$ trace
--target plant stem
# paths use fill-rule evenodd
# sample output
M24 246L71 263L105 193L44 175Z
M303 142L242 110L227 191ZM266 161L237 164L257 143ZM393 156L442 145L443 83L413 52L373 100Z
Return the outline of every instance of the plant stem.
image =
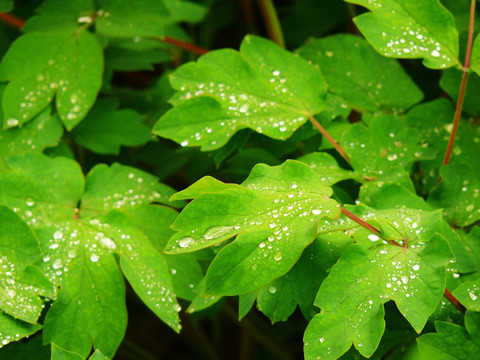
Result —
M350 166L351 165L351 161L350 159L344 150L328 133L315 118L311 115L309 115L309 119L313 124L320 132L330 143L347 162Z
M360 218L347 210L343 207L341 205L341 212L352 220L368 230L377 235L380 236L380 231Z
M466 88L470 65L470 61L473 41L474 24L475 16L475 10L476 0L471 0L470 15L470 19L469 24L467 45L464 64L462 68L463 73L460 85L458 97L454 117L453 126L449 141L447 147L443 163L444 166L449 163L454 143L459 121L461 115Z
M283 35L277 13L273 4L271 0L258 0L258 4L262 14L265 24L269 38L275 42L283 48L285 48L285 44Z
M24 20L13 15L8 13L0 13L0 20L9 25L13 27L18 29L22 28L25 24L25 22Z
M452 305L456 308L463 314L465 314L466 310L464 306L461 304L460 303L448 289L445 289L444 293L444 297L448 300L449 300Z
M209 50L203 48L196 45L185 42L184 41L169 37L170 36L165 36L161 38L157 38L158 40L171 44L188 51L199 55L202 55L208 52Z

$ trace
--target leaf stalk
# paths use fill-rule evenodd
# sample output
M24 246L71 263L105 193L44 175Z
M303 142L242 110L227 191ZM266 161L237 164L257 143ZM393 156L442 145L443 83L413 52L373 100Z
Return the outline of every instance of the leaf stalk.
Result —
M272 0L258 0L258 4L263 17L269 38L283 48L285 48L285 43L279 20L274 6Z

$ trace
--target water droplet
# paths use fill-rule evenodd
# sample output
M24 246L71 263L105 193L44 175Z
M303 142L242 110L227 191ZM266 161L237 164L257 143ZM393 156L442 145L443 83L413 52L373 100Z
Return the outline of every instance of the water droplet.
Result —
M111 250L115 250L116 249L116 245L115 243L111 238L107 237L102 237L104 238L101 238L100 242L103 247Z
M97 254L93 253L92 253L90 257L90 260L93 262L97 262L99 260L99 256Z
M215 226L207 229L204 235L205 239L209 240L221 237L228 234L229 233L236 227L232 226Z
M377 235L373 234L369 234L371 235L368 235L368 239L373 242L378 241L380 239Z
M279 252L277 252L274 256L274 260L279 261L282 259L282 254Z
M53 238L56 240L58 240L62 238L63 236L63 235L62 231L58 231L60 230L56 231L53 235Z
M315 215L320 215L322 211L323 210L315 209L313 211L312 209L312 214Z
M392 161L396 160L397 159L397 155L395 154L388 154L387 156L387 160Z
M325 338L324 337L320 337L319 340L320 343L324 343L325 342Z
M186 248L190 246L195 243L195 239L194 239L191 237L185 237L181 239L178 243L181 248Z
M471 300L475 301L477 300L477 296L474 292L470 292L469 295L469 296L471 299Z
M412 267L412 268L414 271L418 271L420 267L419 264L417 264Z
M182 307L178 304L174 304L173 307L174 311L179 312L181 311Z
M272 286L270 288L269 286L268 292L273 295L274 294L275 294L277 289L275 288L277 287Z
M13 127L18 125L19 123L18 119L12 118L11 118L7 120L7 124L9 127Z
M52 265L53 269L60 269L63 265L63 260L61 258L57 258L53 263Z

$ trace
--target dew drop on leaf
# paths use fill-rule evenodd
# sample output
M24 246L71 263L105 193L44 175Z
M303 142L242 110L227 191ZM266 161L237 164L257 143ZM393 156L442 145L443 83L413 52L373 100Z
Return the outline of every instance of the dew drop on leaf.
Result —
M90 257L90 260L93 262L97 262L99 260L99 256L97 254L93 253L92 253Z
M276 288L276 287L271 286L270 288L269 286L268 292L273 295L274 294L275 294L277 289Z
M204 238L209 240L221 237L227 234L233 229L234 229L234 226L215 226L206 230L205 235L204 233Z
M185 248L188 247L194 243L195 241L196 240L191 237L185 237L180 240L179 241L179 245L181 248Z

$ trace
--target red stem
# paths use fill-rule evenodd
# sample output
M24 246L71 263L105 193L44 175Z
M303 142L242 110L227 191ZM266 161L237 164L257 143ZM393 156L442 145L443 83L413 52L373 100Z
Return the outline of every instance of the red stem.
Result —
M171 44L188 51L199 55L202 55L208 52L209 50L203 48L183 41L167 36L162 37L164 38L158 38L162 41Z
M178 47L196 54L201 55L209 51L208 50L192 44L167 36L162 37L164 38L159 38L159 40L172 44ZM18 29L22 28L25 24L25 20L17 17L9 13L0 13L0 20L9 25L13 27Z
M13 27L18 29L22 28L25 24L25 20L24 20L13 15L9 13L0 13L0 20L1 20L5 23L12 26Z
M464 306L461 304L460 303L448 289L445 289L444 293L444 297L448 300L449 300L452 305L456 308L463 314L465 314L466 310Z
M450 137L447 147L443 163L444 166L449 163L454 143L459 121L461 114L463 106L464 97L466 89L469 70L470 66L470 62L473 40L476 0L471 0L470 15L468 34L467 47L465 57L464 65L462 69L463 72L459 90L459 94L455 111L452 131Z
M309 119L313 124L320 132L330 143L347 162L347 163L351 165L351 161L350 159L344 150L328 133L321 125L313 116L309 115Z
M380 230L377 229L360 218L347 210L343 207L341 207L341 212L352 220L368 230L375 234L380 236Z

